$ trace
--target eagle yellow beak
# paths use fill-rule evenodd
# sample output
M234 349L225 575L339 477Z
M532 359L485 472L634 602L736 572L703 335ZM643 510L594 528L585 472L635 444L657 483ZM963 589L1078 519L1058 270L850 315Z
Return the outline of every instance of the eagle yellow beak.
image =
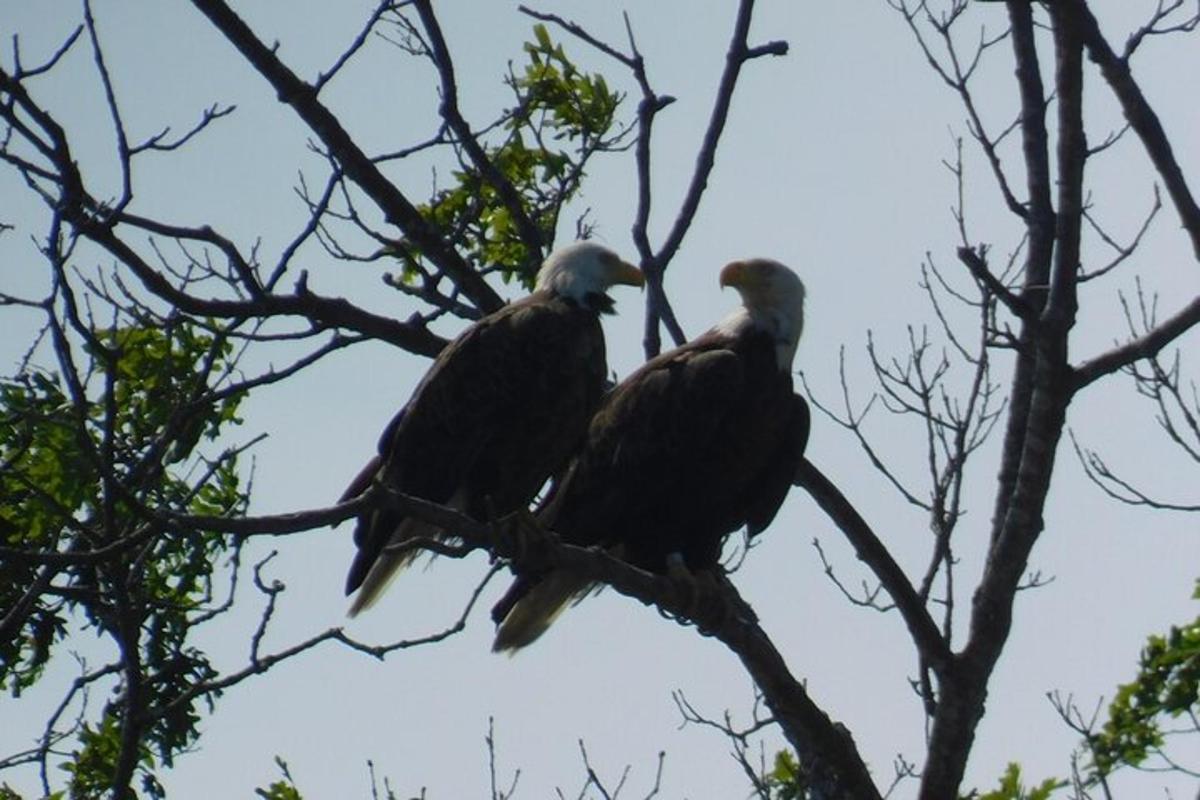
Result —
M747 262L741 261L735 261L726 265L721 271L719 277L719 283L722 288L730 286L737 287L744 286L750 276Z
M613 269L613 283L642 287L644 286L645 280L644 275L641 270L637 267L624 261L618 260Z

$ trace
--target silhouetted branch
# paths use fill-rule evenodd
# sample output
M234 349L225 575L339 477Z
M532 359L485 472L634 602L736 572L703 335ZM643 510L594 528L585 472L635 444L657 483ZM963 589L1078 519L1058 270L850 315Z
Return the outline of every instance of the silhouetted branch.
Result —
M989 38L981 28L979 41L969 63L964 64L960 59L957 47L951 32L954 24L967 9L967 3L959 2L952 5L951 10L940 19L935 17L927 2L919 2L911 8L906 0L886 0L890 6L901 14L932 69L948 86L958 94L968 114L968 128L971 135L981 147L1008 209L1019 218L1027 218L1029 211L1013 193L998 153L998 145L1012 128L1011 126L994 138L988 134L969 87L970 80L986 51L1004 41L1009 35L1008 31ZM943 64L933 52L916 20L923 11L926 23L935 30L941 39L949 64Z
M1109 497L1122 503L1133 506L1140 506L1160 510L1177 511L1193 513L1200 511L1200 504L1187 504L1173 503L1150 497L1125 480L1115 475L1099 454L1092 450L1085 449L1080 445L1072 430L1070 435L1075 453L1088 478Z
M497 782L496 765L496 742L494 732L494 717L488 716L488 731L485 737L485 743L487 748L491 796L491 800L510 800L513 796L520 777L521 772L519 768L514 771L512 780L507 790L500 789Z
M754 8L754 0L739 0L736 18L725 58L726 64L721 76L707 126L696 159L696 164L676 218L662 245L655 254L656 261L665 267L675 255L694 219L714 165L716 152L729 115L731 101L742 69L746 62L764 55L784 56L788 50L788 43L780 41L754 48L748 46L749 31Z
M1071 377L1072 392L1077 392L1100 378L1107 376L1140 360L1154 357L1174 341L1200 323L1200 297L1196 297L1176 313L1152 329L1126 343L1088 360L1073 369Z
M663 324L676 345L682 344L686 338L663 288L663 275L674 253L655 252L649 240L648 229L652 191L650 162L655 116L675 101L673 97L657 94L651 86L627 14L625 18L631 54L627 55L590 34L581 26L557 15L537 12L522 6L520 11L533 18L553 23L630 69L641 93L637 114L638 134L634 144L634 156L638 177L638 202L631 236L639 254L640 266L646 277L647 294L643 344L647 359L662 350L658 325Z
M892 598L922 656L938 671L945 668L953 657L945 641L909 579L864 519L833 483L811 462L804 458L799 466L795 482L809 493L847 537L860 560L867 564Z
M259 588L268 594L269 600L254 636L250 663L247 667L214 680L196 683L164 704L148 707L146 714L152 718L162 717L195 700L230 688L253 676L265 673L279 664L327 642L336 642L350 649L382 660L394 652L440 642L464 630L469 616L487 584L500 571L500 565L494 565L476 586L456 621L442 630L419 638L401 640L381 645L370 645L350 636L340 627L330 628L315 636L271 654L260 657L257 651L274 607L275 597L286 588L277 583L269 587L259 582Z
M428 257L442 269L483 312L499 309L503 301L459 254L447 245L440 234L358 146L334 114L317 99L315 88L299 78L280 60L275 51L266 46L228 5L220 0L192 0L194 4L248 61L275 89L281 101L289 105L322 141L336 159L347 176L377 203L387 220L398 227Z
M1183 6L1184 0L1157 0L1156 8L1149 20L1128 38L1122 57L1123 61L1128 62L1134 53L1148 36L1194 31L1200 24L1200 8L1190 16L1169 25L1162 24L1179 9Z
M458 105L458 94L453 62L430 0L414 0L414 5L427 33L431 56L441 81L441 102L440 113L468 156L472 165L500 197L516 225L523 242L529 250L534 261L539 263L545 247L542 233L527 213L514 186L493 164L464 118Z
M379 21L386 12L395 8L396 4L395 0L380 0L354 39L339 56L333 65L328 69L320 73L313 83L314 92L318 93L329 83L366 43Z
M750 782L756 796L761 800L773 800L769 779L767 761L761 741L758 741L757 763L752 763L750 750L753 738L763 730L775 724L775 719L760 716L761 695L756 695L750 724L742 728L735 727L730 712L725 711L720 721L705 716L695 709L680 690L674 690L672 696L685 725L690 724L715 729L728 740L733 750L732 755Z
M1127 59L1117 56L1101 32L1097 21L1084 0L1068 0L1067 6L1079 20L1082 38L1092 61L1096 63L1116 96L1128 121L1140 138L1147 153L1163 181L1192 243L1194 255L1200 261L1200 208L1193 196L1165 131L1132 75ZM1137 41L1133 41L1133 48L1127 48L1127 56L1136 48Z
M524 5L519 5L518 10L525 15L543 22L550 22L557 25L575 37L587 43L594 48L616 60L635 72L640 68L637 62L638 56L627 56L616 48L591 35L583 26L555 14L538 11Z
M880 396L874 393L860 411L855 412L850 399L850 391L845 372L845 355L843 347L839 352L839 373L845 417L840 416L816 399L808 385L805 373L799 373L810 403L830 419L853 434L874 468L884 476L906 502L924 511L930 511L929 504L922 500L902 483L895 473L880 457L863 432L862 424Z
M973 277L981 283L1017 317L1029 323L1036 324L1037 315L1027 306L1023 300L1008 289L989 269L986 260L987 250L984 246L977 250L970 247L959 247L957 251L959 259L968 269Z
M1146 232L1162 207L1160 193L1156 184L1153 191L1154 202L1133 239L1128 245L1121 245L1114 240L1094 218L1090 211L1084 209L1083 216L1096 234L1117 254L1109 263L1090 272L1081 272L1077 280L1081 283L1104 276L1119 266L1137 250Z

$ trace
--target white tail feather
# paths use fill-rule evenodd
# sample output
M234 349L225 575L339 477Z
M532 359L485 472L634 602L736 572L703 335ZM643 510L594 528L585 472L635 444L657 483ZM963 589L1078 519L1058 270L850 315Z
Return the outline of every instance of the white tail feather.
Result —
M513 653L530 644L543 634L568 605L591 589L590 582L577 576L561 571L555 571L545 576L519 601L515 604L498 628L492 651Z
M403 569L407 567L423 552L419 547L402 552L389 552L386 547L371 567L360 588L348 612L348 616L353 617L373 606L384 593L392 581ZM396 528L389 540L388 547L415 537L441 538L442 532L440 528L413 518L406 518Z

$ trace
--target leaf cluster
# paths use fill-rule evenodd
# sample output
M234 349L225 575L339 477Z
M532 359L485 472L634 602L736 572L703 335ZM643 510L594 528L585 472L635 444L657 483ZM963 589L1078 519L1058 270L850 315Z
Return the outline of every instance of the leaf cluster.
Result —
M971 797L975 800L1048 800L1055 791L1066 786L1066 782L1053 778L1047 778L1036 786L1027 789L1023 784L1020 765L1016 763L1009 763L1004 773L1001 777L999 786L994 790L981 794L972 793Z
M794 754L786 750L781 750L776 753L772 770L767 774L764 783L769 795L769 800L804 800L809 796L807 779L802 767Z
M295 783L287 763L281 758L276 755L275 762L283 776L280 780L275 781L265 788L257 788L254 793L265 800L302 800L302 795Z
M76 689L111 673L120 683L95 723L85 721L82 712L72 728L78 743L68 764L71 796L99 796L101 787L110 787L118 761L133 740L146 795L163 796L152 771L156 762L170 767L173 757L194 742L200 717L194 688L217 675L205 654L189 643L194 628L213 616L214 584L226 558L236 559L241 544L229 535L177 529L162 522L161 512L228 516L243 513L248 501L233 451L209 460L199 452L199 442L216 440L228 425L237 423L241 395L212 393L210 384L230 365L233 354L228 342L191 324L177 323L161 327L132 324L94 331L82 349L88 361L74 372L58 374L32 367L0 383L0 529L5 556L0 562L0 607L6 609L0 647L0 686L16 696L39 681L55 650L75 626L93 630L117 652L115 663L89 672L85 665ZM57 730L53 719L43 739L43 751L71 731Z
M1138 673L1133 681L1120 686L1109 709L1109 718L1099 732L1091 737L1089 743L1096 771L1103 776L1121 765L1139 766L1164 746L1167 733L1164 726L1167 720L1200 713L1200 617L1191 622L1172 628L1164 635L1151 635L1140 656ZM1192 597L1200 600L1200 581Z
M618 148L625 131L614 131L623 95L610 89L603 76L578 69L561 45L553 42L544 25L534 26L534 41L525 43L526 62L520 71L511 70L505 81L515 100L489 132L491 141L480 142L488 163L516 193L518 207L507 201L504 193L465 152L462 143L455 143L460 169L452 173L453 184L440 190L419 210L480 269L496 265L506 283L516 277L525 288L531 288L542 253L537 247L553 241L561 211L579 193L587 162L597 153ZM531 242L524 233L517 215L525 215L536 230L541 242ZM413 281L418 273L412 265L404 273L405 280Z

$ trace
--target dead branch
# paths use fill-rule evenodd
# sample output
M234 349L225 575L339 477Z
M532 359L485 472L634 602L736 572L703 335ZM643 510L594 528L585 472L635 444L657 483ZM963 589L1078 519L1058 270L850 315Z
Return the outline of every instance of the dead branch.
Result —
M414 205L380 171L374 161L361 150L334 114L318 100L314 87L304 82L283 63L274 50L266 46L222 0L192 0L194 4L248 61L276 90L281 101L289 105L320 139L338 161L344 173L378 204L388 221L395 225L447 274L483 312L497 310L502 303L498 295L457 252L447 246L437 230L424 219Z

